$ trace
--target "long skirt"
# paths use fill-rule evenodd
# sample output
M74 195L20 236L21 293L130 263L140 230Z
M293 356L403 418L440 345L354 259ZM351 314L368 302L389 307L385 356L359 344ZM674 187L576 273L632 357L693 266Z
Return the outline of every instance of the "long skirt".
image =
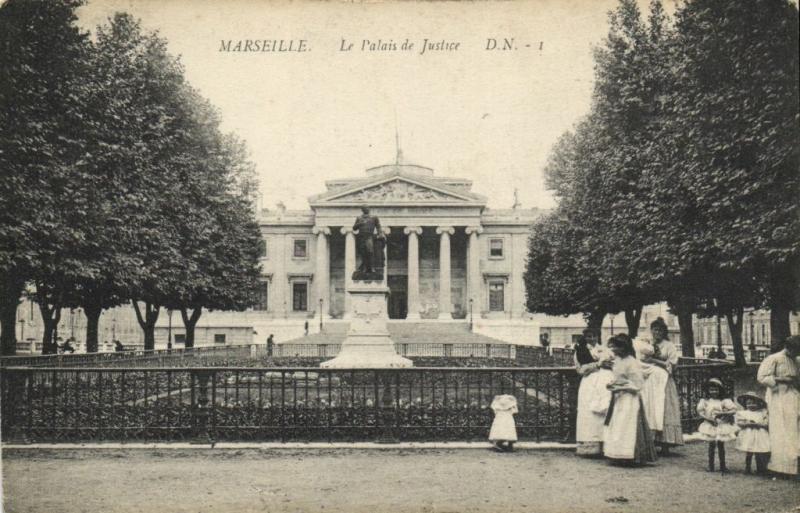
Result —
M652 432L649 427L645 416L643 404L639 395L634 393L618 391L614 393L607 417L604 432L604 455L609 459L626 461L640 464L656 461L657 457Z
M798 458L800 454L800 392L785 385L779 385L776 391L768 389L767 398L769 413L769 430L771 453L768 469L772 471L784 474L798 474Z
M663 423L661 431L655 431L655 442L660 445L665 446L674 446L683 445L683 439L681 422L680 403L676 385L674 379L670 376L666 383L664 391L664 406Z
M576 428L577 455L602 455L602 445L605 416L611 399L611 393L605 386L614 380L613 373L607 369L600 369L582 378L578 392L578 398Z
M665 370L659 367L653 365L647 367L646 378L645 382L640 393L644 408L646 418L651 429L655 432L660 432L663 428L665 401L665 390L669 377L669 373Z

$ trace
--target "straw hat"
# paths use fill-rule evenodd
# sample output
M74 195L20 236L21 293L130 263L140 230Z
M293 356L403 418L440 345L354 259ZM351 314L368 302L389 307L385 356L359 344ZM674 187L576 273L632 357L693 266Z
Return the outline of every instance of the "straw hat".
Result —
M767 407L766 401L762 398L755 392L751 391L742 394L737 397L737 402L744 407L747 400L751 400L755 401L759 404L759 408L762 409Z
M706 387L714 386L718 387L720 390L724 390L724 386L721 380L717 378L710 378L706 383Z

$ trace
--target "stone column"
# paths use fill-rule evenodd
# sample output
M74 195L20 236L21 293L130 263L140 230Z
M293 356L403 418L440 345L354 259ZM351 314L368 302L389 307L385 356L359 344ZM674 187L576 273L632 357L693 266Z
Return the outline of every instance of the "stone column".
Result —
M411 226L404 228L404 233L408 235L408 260L407 309L407 320L416 320L420 319L420 311L421 309L419 287L419 243L418 236L422 234L422 227Z
M388 269L389 265L388 256L388 238L391 233L391 227L385 226L381 230L386 240L386 244L384 245L382 258L384 263L383 272L383 279L384 285L388 286Z
M468 247L467 270L468 275L467 278L468 302L465 306L469 313L469 300L472 300L473 315L477 314L480 315L482 308L480 289L481 278L480 273L480 253L479 240L478 236L482 233L483 229L481 226L467 226L465 232L469 236Z
M348 291L352 286L352 275L355 271L356 263L355 233L351 227L342 227L340 231L345 237L345 267L344 271L345 295L345 309L343 317L348 320L351 315L351 303Z
M316 290L317 290L315 309L319 309L319 315L324 318L328 318L330 309L329 274L328 240L327 237L331 232L329 227L321 226L314 226L312 232L317 235L316 254L316 262L315 280L317 284Z
M436 228L436 233L440 235L440 252L439 257L440 279L439 302L439 319L452 318L451 286L451 272L450 237L454 232L454 228L450 226L444 226Z

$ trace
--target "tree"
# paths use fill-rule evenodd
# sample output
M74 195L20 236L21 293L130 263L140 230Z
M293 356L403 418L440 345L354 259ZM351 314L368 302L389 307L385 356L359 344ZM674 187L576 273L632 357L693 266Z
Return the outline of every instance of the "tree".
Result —
M38 284L36 296L47 313L46 326L51 326L65 291L80 268L77 249L85 236L72 224L80 206L80 182L74 178L86 165L82 134L84 101L88 90L86 82L88 39L75 25L75 11L81 2L77 0L33 1L8 0L0 8L0 81L0 168L7 170L0 182L0 276L0 323L3 354L14 354L16 309L26 282L35 280ZM44 330L45 352L52 352L52 331Z
M598 287L598 279L596 271L582 255L589 250L585 232L575 226L558 211L541 218L533 227L529 243L529 255L524 276L527 294L526 305L528 311L544 313L550 315L566 315L581 313L586 317L588 327L600 340L600 331L605 315L619 312L612 298L602 295Z
M596 278L593 286L605 305L605 312L624 311L629 334L635 337L638 332L643 305L658 300L658 293L652 282L650 274L637 269L638 250L644 238L639 230L637 212L631 204L638 193L639 179L643 163L640 149L652 139L652 127L661 108L661 83L664 65L660 59L667 33L664 27L665 21L660 2L652 3L649 27L643 23L636 3L631 0L622 0L609 17L609 34L603 45L595 50L596 80L591 113L577 126L575 132L566 134L556 146L546 169L547 183L559 198L559 213L582 234L586 250L581 256L583 270Z
M675 89L669 94L669 110L661 137L673 154L679 153L684 159L671 161L659 190L680 189L684 194L683 216L692 219L684 224L690 237L684 251L693 267L711 269L706 281L720 283L732 272L760 277L766 286L767 302L772 314L773 347L788 333L789 312L798 307L798 269L800 265L800 173L798 98L798 14L796 6L784 0L757 0L750 2L726 2L722 0L692 0L677 12L675 53L673 57Z
M153 33L144 33L138 22L126 14L118 14L106 25L97 29L98 104L103 106L104 122L99 145L105 161L99 169L103 170L107 179L116 185L106 192L109 207L106 219L110 226L106 234L113 238L112 268L118 281L109 281L107 276L100 275L94 285L104 288L109 302L126 298L131 301L145 336L145 349L153 349L155 325L161 306L165 304L175 285L175 273L180 254L174 235L173 206L178 204L181 193L177 183L180 173L188 173L183 163L185 140L181 117L181 96L184 88L183 71L178 61L167 53L165 41ZM99 254L98 263L103 261L103 254Z
M192 90L186 90L186 133L190 135L185 152L187 162L191 162L191 173L182 173L179 178L183 201L174 210L177 241L180 247L179 276L168 306L180 310L186 333L186 347L193 347L195 327L204 309L240 310L254 304L260 275L259 256L260 231L254 219L252 204L255 187L253 165L248 161L244 145L232 136L224 136L220 133L218 117L212 107Z

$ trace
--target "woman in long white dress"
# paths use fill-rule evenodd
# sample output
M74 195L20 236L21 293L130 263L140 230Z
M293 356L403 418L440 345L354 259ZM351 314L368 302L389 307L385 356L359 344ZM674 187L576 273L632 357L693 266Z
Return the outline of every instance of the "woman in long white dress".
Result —
M674 368L678 365L679 357L678 351L668 338L667 324L659 317L650 324L652 339L653 354L641 357L641 361L655 367L651 369L646 369L647 380L646 391L643 396L650 426L653 431L656 444L661 447L662 454L667 454L670 447L683 445L683 439L681 422L680 403L676 385L672 375Z
M611 370L611 360L613 356L605 347L597 343L593 333L584 332L576 347L574 358L577 373L582 376L578 392L578 398L576 428L576 454L583 456L597 456L602 455L602 443L605 417L611 398L611 392L606 386L615 379Z
M792 336L786 339L784 349L767 357L759 366L757 376L758 382L766 387L765 399L768 405L769 421L769 431L771 454L768 467L771 471L787 475L798 475L798 457L800 457L800 376L797 359L800 354L800 336Z
M609 349L615 354L612 369L614 381L608 385L613 394L606 418L603 439L603 450L606 457L612 460L629 463L642 464L655 461L657 459L652 433L647 423L640 393L644 383L644 376L640 362L636 358L631 338L621 333L609 341Z

